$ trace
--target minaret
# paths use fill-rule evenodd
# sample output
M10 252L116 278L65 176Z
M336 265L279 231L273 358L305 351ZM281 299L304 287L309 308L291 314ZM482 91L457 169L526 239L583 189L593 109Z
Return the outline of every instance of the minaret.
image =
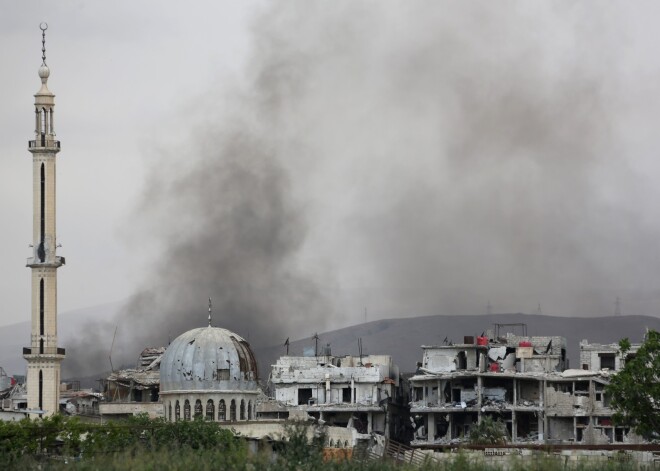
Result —
M29 142L29 150L32 155L33 165L33 255L27 262L32 274L32 287L31 342L30 347L23 348L23 355L27 362L27 379L28 409L44 411L38 415L50 415L59 411L59 397L60 365L65 356L65 349L57 347L57 269L65 263L65 259L56 255L57 244L56 239L56 156L60 149L60 143L56 138L54 127L54 94L48 90L47 83L50 71L46 64L45 45L45 32L48 26L45 22L40 25L42 32L42 64L38 72L42 84L40 89L35 95L35 139Z

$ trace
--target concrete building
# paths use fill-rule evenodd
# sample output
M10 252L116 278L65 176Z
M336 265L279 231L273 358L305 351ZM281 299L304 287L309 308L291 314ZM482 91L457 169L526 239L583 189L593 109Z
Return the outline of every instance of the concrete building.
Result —
M547 379L545 384L547 401L545 415L548 443L565 441L590 444L626 443L638 443L642 440L626 427L615 426L612 420L613 411L610 407L610 399L605 389L611 376L624 367L625 360L636 354L641 345L634 343L624 359L618 344L592 344L583 339L580 343L580 363L581 369L567 370L562 373L561 378L551 377Z
M610 377L623 363L617 345L589 344L586 340L580 343L583 370L569 369L566 357L566 340L556 336L519 336L508 333L495 339L466 337L464 343L459 345L423 346L423 359L411 380L411 413L415 426L414 446L459 442L467 438L472 427L486 416L501 420L506 426L509 440L513 442L574 443L589 445L623 442L634 443L640 440L627 428L613 426L612 413L605 389ZM637 345L632 347L632 353L639 349ZM593 372L593 367L606 369Z
M56 138L54 123L54 95L47 86L50 70L46 64L45 45L45 33L47 26L44 22L41 26L42 32L42 64L38 71L42 86L35 96L35 139L29 142L29 150L32 155L33 169L33 256L27 260L27 266L32 270L32 292L31 337L30 346L23 348L23 355L27 362L27 406L34 416L46 416L58 412L60 395L59 387L61 362L65 357L65 349L58 347L57 326L57 269L65 264L65 258L57 256L56 223L56 157L60 149L60 143Z
M100 404L100 414L106 418L118 418L145 413L152 417L163 417L163 407L159 397L160 376L160 363L166 347L148 347L141 352L136 367L112 372L104 382L105 401Z
M401 427L403 420L398 410L401 398L399 370L389 355L370 355L362 357L345 356L341 357L334 356L328 355L316 356L283 356L273 365L270 380L274 390L274 399L292 411L305 413L330 426L351 427L355 428L360 438L368 438L372 432L388 437L394 436Z
M641 346L640 344L633 344L624 359L618 343L608 344L602 344L596 343L590 344L587 339L580 341L580 361L582 369L591 371L608 370L612 372L619 371L624 365L626 359L634 356Z

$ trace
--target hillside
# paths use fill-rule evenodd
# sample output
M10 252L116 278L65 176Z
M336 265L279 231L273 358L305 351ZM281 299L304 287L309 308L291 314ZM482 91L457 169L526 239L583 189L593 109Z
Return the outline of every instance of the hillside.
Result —
M352 326L319 334L319 348L330 342L333 355L358 354L358 338L362 338L364 354L377 353L391 354L402 372L414 370L417 362L421 360L421 344L441 344L445 337L459 343L465 335L478 335L496 323L527 323L529 335L558 335L566 337L568 342L568 355L572 366L578 367L578 352L580 339L587 339L592 342L612 343L626 336L633 341L640 341L646 328L660 329L660 318L645 316L602 317L594 318L575 318L520 314L495 314L468 316L431 316L380 320ZM29 342L29 322L23 322L0 328L0 365L10 374L24 374L26 364L21 355L22 348ZM81 334L81 330L88 320L111 319L120 307L121 303L113 303L61 314L59 322L59 333L62 345L67 345L67 340ZM258 360L261 378L266 379L271 365L286 351L282 339L280 344L268 347L252 345ZM314 340L310 338L291 341L289 352L293 355L302 355L304 348L314 347Z
M26 321L6 326L0 327L0 365L9 375L25 375L26 362L22 357L22 348L30 345L30 322ZM58 317L58 336L60 345L67 346L68 340L82 334L82 327L93 321L113 318L123 304L116 302L61 313Z

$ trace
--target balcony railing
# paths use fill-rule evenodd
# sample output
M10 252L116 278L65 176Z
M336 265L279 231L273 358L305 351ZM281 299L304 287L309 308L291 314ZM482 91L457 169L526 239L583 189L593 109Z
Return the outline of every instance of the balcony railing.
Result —
M38 148L53 148L60 149L60 141L51 139L42 138L37 140L29 140L29 149Z
M34 355L38 354L59 355L65 355L65 348L55 347L47 347L39 348L23 347L23 355Z

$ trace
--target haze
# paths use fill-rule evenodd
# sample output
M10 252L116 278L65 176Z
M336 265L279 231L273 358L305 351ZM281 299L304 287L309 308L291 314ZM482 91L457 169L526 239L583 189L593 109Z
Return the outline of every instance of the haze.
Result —
M29 272L24 267L31 227L31 169L25 143L32 135L32 95L38 88L39 22L48 21L49 86L57 96L56 127L63 149L58 158L58 233L68 265L59 272L59 311L129 298L119 317L128 345L165 344L168 336L205 323L206 297L214 297L216 322L264 344L359 322L384 317L438 314L484 314L489 302L494 312L541 312L552 315L591 316L613 314L617 296L624 314L657 315L660 297L657 163L660 61L654 47L660 39L654 20L660 12L656 3L555 2L546 4L523 2L297 2L206 2L190 8L167 2L95 4L76 2L9 4L1 16L3 79L1 205L5 230L0 234L3 307L0 322L7 324L29 319ZM96 333L84 348L102 341L114 319Z

